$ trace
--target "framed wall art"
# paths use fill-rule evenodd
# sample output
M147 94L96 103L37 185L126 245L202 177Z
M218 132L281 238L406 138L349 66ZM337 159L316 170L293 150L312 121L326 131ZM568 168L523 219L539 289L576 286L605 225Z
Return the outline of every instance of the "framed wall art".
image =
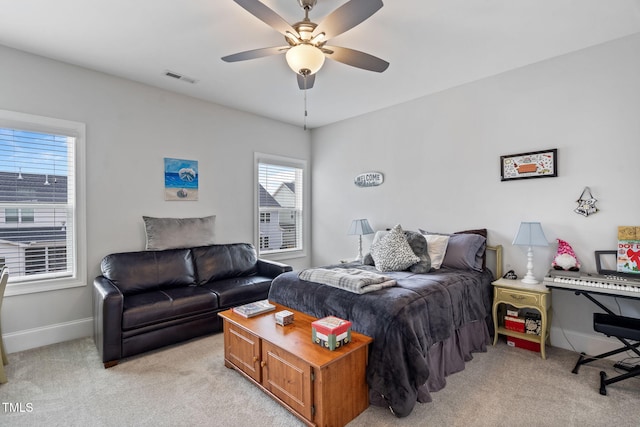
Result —
M501 181L505 181L517 179L553 177L557 177L557 148L548 150L524 153L500 156L501 172Z
M194 160L188 160L172 158L164 158L165 197L165 201L177 201L181 200L188 201L198 201L198 161Z

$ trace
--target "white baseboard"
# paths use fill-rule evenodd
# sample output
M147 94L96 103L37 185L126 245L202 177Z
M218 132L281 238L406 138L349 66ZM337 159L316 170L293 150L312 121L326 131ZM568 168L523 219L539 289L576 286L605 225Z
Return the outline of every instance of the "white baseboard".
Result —
M5 350L8 353L13 353L39 347L71 340L92 336L93 334L93 318L86 318L68 322L50 325L42 327L9 333L3 335Z
M583 352L588 355L597 355L623 347L623 344L616 339L607 337L601 334L588 334L566 330L556 327L552 327L550 331L550 340L551 346L562 348L579 353ZM636 354L624 352L610 357L613 360L620 360L629 357L636 357Z
M4 338L5 352L12 353L81 338L93 336L93 318L83 319L5 334ZM597 355L623 346L618 341L600 334L586 334L573 331L565 331L557 327L552 327L550 333L550 342L552 346L578 352L583 352L589 355ZM625 352L611 358L618 361L628 356Z

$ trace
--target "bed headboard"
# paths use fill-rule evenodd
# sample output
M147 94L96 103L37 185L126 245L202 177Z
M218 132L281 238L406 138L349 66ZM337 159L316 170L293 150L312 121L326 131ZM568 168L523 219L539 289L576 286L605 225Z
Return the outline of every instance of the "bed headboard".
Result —
M488 261L487 265L491 265L492 259L495 263L494 269L489 269L493 271L496 278L497 279L501 278L503 274L502 253L502 245L497 245L493 246L491 245L487 245L486 249L488 253L489 252L493 253L493 255L488 257Z

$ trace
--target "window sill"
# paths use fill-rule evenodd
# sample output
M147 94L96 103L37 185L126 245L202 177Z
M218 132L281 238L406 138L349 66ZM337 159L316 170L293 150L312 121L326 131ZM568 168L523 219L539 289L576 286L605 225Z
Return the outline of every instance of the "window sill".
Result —
M86 283L77 279L72 279L67 279L45 280L41 281L27 282L8 284L5 291L5 297L38 293L58 290L70 288L86 286Z
M259 258L276 261L280 261L292 259L305 258L307 255L305 251L293 251L289 252L267 253L259 254Z

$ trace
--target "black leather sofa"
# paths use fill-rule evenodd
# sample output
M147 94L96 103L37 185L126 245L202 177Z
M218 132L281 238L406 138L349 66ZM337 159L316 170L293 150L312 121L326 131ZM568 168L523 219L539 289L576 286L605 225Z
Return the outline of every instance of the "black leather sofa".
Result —
M290 266L257 258L256 250L251 244L235 243L180 249L118 253L107 255L101 262L101 275L95 278L93 284L94 328L94 339L105 368L113 366L121 359L157 348L222 330L222 323L217 313L231 307L267 298L272 279L284 272L293 270Z

